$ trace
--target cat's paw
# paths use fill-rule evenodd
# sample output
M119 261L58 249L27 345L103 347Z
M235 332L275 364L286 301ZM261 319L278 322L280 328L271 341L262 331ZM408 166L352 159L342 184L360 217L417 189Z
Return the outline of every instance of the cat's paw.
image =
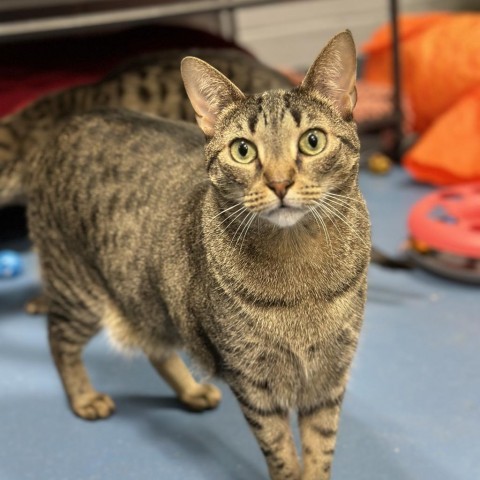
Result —
M200 412L201 411L217 407L221 400L221 391L215 386L211 384L198 384L195 388L190 391L184 393L179 397L180 401L186 405L191 410Z
M77 397L70 403L75 414L84 419L89 420L97 420L106 418L113 414L115 410L115 405L112 399L107 395L96 392L91 392Z
M47 300L44 296L40 295L30 300L25 306L25 310L28 314L35 315L45 314L48 313L48 304Z

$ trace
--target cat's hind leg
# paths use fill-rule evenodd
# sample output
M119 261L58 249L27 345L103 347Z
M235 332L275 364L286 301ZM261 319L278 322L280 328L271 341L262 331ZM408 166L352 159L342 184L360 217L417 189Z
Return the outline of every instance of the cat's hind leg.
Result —
M52 312L48 313L48 330L51 353L58 371L71 407L75 414L86 420L95 420L109 417L115 411L114 401L107 395L97 392L92 385L82 359L82 352L85 345L99 331L99 323L81 321L73 317L68 318L62 314Z
M168 355L160 359L150 356L149 357L151 364L177 394L180 401L190 409L196 411L201 411L217 407L221 399L221 392L217 387L211 384L202 384L197 382L194 378L186 365L177 353L173 352Z
M156 371L169 385L176 393L180 401L186 405L190 410L199 411L215 408L221 400L221 391L213 385L198 383L194 378L185 364L175 351L181 344L177 335L173 331L172 323L165 308L161 308L154 313L155 327L143 329L139 326L149 324L138 317L133 324L117 305L108 301L101 320L102 325L107 330L111 343L121 351L129 351L142 350Z

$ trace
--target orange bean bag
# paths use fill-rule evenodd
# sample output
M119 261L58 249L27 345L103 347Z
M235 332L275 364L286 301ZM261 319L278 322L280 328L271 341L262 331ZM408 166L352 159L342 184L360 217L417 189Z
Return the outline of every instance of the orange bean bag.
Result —
M411 101L415 117L414 128L421 133L442 113L464 94L480 83L480 14L454 14L440 13L420 16L403 15L399 22L402 68L402 83L405 93ZM390 26L384 26L377 31L362 49L366 56L363 78L373 83L392 84L391 33Z
M421 138L404 157L404 165L415 179L440 185L480 179L480 13L454 14L441 13L421 16L405 16L400 19L399 30L401 49L403 94L407 96L412 106L414 129L422 134ZM391 33L388 25L377 31L363 49L367 56L363 77L371 83L392 84Z
M480 84L477 88L465 95L435 122L420 139L405 155L402 163L415 179L439 185L445 185L474 180L480 180Z

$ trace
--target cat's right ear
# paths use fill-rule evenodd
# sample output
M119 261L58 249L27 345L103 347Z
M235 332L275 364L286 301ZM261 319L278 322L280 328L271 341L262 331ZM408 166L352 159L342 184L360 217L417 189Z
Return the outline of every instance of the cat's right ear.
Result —
M213 136L216 121L219 114L224 108L233 102L239 101L245 98L244 94L229 80L224 75L204 61L194 57L187 57L182 60L181 67L181 72L187 94L195 112L198 125L202 129L206 136Z

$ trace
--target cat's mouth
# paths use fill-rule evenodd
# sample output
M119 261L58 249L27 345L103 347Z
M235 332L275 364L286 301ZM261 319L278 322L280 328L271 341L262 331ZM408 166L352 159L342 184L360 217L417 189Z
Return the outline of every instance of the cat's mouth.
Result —
M282 228L294 226L305 214L307 212L303 209L295 206L287 205L283 202L281 204L274 208L262 214L262 217L274 224Z

